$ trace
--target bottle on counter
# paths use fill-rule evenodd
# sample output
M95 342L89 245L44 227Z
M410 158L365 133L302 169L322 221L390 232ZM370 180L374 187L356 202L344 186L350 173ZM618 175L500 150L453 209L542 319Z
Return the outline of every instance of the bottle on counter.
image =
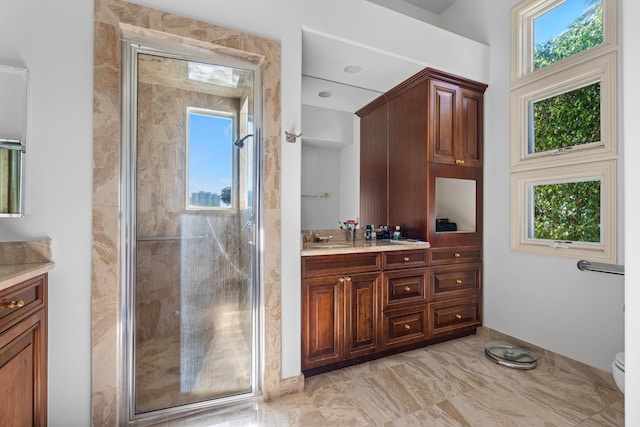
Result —
M372 236L372 229L371 225L366 225L365 232L365 240L371 240Z
M386 226L382 226L382 239L387 240L389 240L391 236L387 226L385 225Z
M393 234L393 240L400 240L401 236L401 232L400 227L401 226L397 225Z

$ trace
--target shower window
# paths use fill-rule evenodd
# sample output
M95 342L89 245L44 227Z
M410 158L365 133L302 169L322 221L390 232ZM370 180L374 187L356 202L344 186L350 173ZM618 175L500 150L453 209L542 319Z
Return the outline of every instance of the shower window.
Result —
M235 194L235 155L232 142L235 134L235 114L198 108L190 107L187 110L187 145L187 197L186 204L188 210L206 210L229 209L233 208L237 205Z

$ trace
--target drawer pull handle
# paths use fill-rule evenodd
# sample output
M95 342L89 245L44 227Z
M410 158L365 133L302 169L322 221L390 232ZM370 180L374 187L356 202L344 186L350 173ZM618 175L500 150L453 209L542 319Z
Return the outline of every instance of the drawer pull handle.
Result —
M404 288L405 292L410 292L411 290L412 289L408 286L407 286Z
M460 279L456 279L455 283L458 285L461 285L462 284L462 280Z
M457 252L455 252L454 255L454 257L458 258L461 257L461 254Z
M407 262L411 260L410 259L408 256L405 256L403 259L403 261Z
M8 308L11 309L20 308L24 306L25 304L23 300L18 300L20 301L12 301L10 302L12 303L8 304Z
M410 330L411 328L412 327L408 324L405 324L404 327L405 330Z
M456 314L455 317L457 319L461 319L462 317L462 315L460 314Z

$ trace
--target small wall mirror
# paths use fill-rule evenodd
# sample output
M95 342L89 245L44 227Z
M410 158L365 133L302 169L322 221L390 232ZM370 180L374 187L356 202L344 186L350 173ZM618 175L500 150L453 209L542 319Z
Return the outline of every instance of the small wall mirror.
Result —
M28 73L26 69L3 65L0 65L0 110L0 217L24 216L24 155L26 151L25 141L27 109L27 89Z

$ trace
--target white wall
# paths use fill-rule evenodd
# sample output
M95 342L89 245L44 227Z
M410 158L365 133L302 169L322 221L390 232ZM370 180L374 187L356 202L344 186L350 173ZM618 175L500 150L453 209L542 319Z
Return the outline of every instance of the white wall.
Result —
M610 372L615 353L624 350L624 281L621 276L580 272L576 266L576 260L511 252L509 248L510 197L509 176L509 89L510 9L518 0L460 0L448 11L441 22L453 31L460 31L476 40L487 40L491 49L489 86L485 96L484 207L484 325ZM622 160L619 166L620 203L619 222L619 262L624 263L623 245L624 233L622 191ZM623 159L624 138L620 138L620 154Z
M28 101L26 172L26 193L27 215L23 218L0 219L0 241L51 237L56 268L49 274L49 426L87 427L90 417L91 293L91 256L93 71L93 2L84 0L56 2L13 0L3 0L0 15L0 63L26 67L30 72L30 93Z

